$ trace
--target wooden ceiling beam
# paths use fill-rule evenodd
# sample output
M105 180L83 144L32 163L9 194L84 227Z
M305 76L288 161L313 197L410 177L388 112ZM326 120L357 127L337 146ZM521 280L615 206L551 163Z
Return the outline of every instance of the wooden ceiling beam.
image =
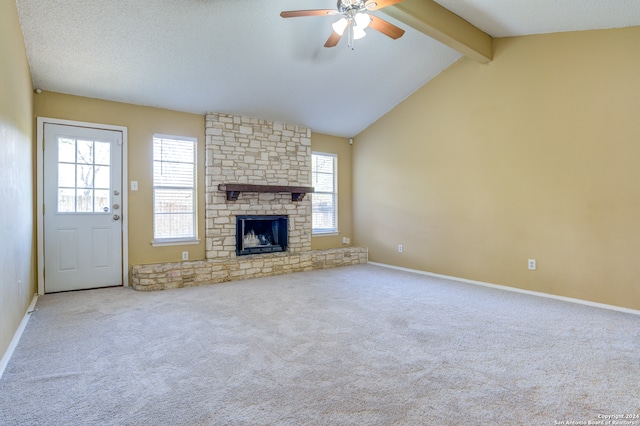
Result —
M493 58L493 38L489 35L452 12L431 0L406 0L400 3L380 9L380 11L450 47L473 60L483 64L490 62Z

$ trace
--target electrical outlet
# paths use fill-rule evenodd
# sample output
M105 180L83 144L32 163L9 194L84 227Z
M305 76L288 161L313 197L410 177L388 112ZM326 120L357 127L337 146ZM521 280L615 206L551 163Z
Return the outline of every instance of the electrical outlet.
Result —
M403 253L403 246L404 245L400 244L398 246L398 251L399 253Z
M531 270L536 270L536 260L534 259L528 259L528 269Z
M22 293L22 287L21 280L18 280L18 286L19 294L21 297Z
M342 243L345 244L350 244L350 238L348 237L343 237L342 239Z
M189 256L189 252L187 251L183 251L182 254L182 260L184 261L188 260Z

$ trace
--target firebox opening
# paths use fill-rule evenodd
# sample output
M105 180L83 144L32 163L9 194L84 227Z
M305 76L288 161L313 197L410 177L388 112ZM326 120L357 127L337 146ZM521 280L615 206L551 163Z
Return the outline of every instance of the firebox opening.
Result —
M255 215L253 216L236 216L236 253L238 256L263 253L283 252L287 250L288 240L288 216L260 215Z

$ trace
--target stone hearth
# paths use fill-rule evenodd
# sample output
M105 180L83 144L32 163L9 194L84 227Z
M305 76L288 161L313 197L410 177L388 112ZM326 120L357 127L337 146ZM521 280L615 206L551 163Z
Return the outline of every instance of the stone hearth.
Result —
M271 254L243 256L232 260L214 260L193 261L133 266L132 271L132 285L134 289L141 291L161 290L240 280L322 269L361 264L367 263L367 248L348 247L324 250L312 251L298 255L292 255L288 253L275 253Z

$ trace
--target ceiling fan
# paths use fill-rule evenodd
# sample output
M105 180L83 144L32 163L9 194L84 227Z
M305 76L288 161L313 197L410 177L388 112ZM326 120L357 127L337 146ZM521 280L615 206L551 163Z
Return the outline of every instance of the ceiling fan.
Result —
M353 48L354 40L360 39L366 35L365 28L370 27L384 34L393 39L399 38L404 34L404 30L374 15L367 13L370 11L376 10L404 1L402 0L338 0L336 9L322 9L306 10L284 11L280 13L280 17L287 18L309 16L336 16L340 15L342 16L339 20L332 24L333 32L323 46L328 48L336 46L346 31L348 42L348 46Z

